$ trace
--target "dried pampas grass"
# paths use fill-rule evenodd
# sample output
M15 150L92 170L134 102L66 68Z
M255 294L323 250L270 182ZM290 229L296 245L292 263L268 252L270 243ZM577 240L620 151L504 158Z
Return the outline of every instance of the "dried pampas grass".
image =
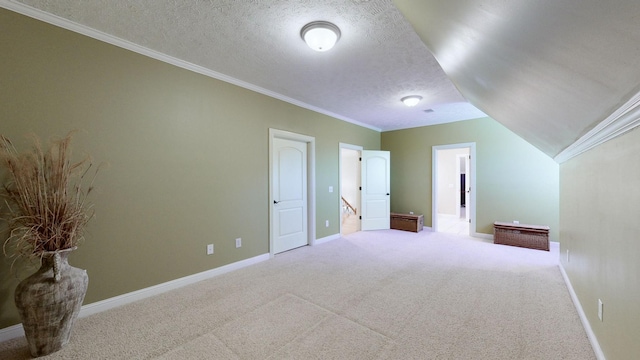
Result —
M33 260L40 258L44 252L61 250L75 247L84 239L83 234L84 227L94 214L93 205L87 202L87 197L92 190L97 168L92 177L86 176L93 165L88 157L76 162L72 162L70 144L74 133L69 133L65 138L51 141L45 150L37 136L31 136L34 146L28 151L20 154L10 140L0 134L0 160L8 178L0 190L0 194L4 197L8 212L3 212L1 216L8 223L9 235L3 246L4 254L9 257L15 257L14 261L22 257Z

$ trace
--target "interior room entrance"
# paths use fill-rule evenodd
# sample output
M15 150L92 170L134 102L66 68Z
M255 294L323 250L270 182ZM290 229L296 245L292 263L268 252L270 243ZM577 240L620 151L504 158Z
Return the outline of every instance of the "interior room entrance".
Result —
M433 147L433 193L432 226L434 231L470 235L472 231L475 212L475 203L473 195L475 179L472 163L475 156L475 144L453 144Z
M360 159L362 147L348 144L340 144L340 208L341 220L340 231L341 235L347 235L361 230L359 216L361 215L360 196L360 192L359 188L361 181L361 176Z

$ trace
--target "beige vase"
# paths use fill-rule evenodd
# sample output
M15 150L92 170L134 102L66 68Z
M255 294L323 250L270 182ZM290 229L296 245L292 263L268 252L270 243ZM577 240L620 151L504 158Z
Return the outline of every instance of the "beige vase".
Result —
M82 305L88 286L88 276L86 271L68 265L68 256L75 248L52 252L48 252L43 255L40 269L34 274L20 282L15 291L15 302L20 315L31 355L35 357L43 356L57 351L64 347L69 341L71 331Z

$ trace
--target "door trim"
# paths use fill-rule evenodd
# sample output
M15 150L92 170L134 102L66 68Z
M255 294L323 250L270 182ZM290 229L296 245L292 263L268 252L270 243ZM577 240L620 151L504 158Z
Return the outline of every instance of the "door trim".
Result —
M362 146L349 144L345 143L339 143L339 193L342 198L342 175L343 177L342 170L342 149L346 149L358 151L361 153L364 150ZM340 226L339 227L339 234L342 235L342 207L341 200L339 200L338 205L340 217L339 222ZM356 208L361 210L361 199L358 195L358 202L359 203L355 204ZM359 224L358 231L362 230L361 229ZM360 168L358 170L360 173Z
M471 179L470 184L471 192L470 201L471 205L467 209L469 215L470 223L469 235L476 237L476 195L477 191L476 182L476 145L475 141L470 143L462 143L442 145L432 146L432 232L438 232L438 218L437 214L438 206L437 207L438 199L437 190L438 168L437 152L440 150L454 149L459 148L469 148L469 154L471 157L470 164L470 175Z
M315 241L316 227L315 217L316 209L315 197L316 192L315 181L315 138L310 136L295 133L287 131L269 128L269 152L268 167L269 199L268 203L269 209L269 219L268 223L269 231L269 256L274 257L273 244L274 238L272 222L274 218L273 213L273 186L272 182L273 162L273 139L278 138L303 142L307 144L307 231L307 245L314 245Z

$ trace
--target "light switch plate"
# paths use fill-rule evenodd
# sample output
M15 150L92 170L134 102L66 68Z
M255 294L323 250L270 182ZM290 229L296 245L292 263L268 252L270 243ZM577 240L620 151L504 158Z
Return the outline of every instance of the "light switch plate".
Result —
M603 321L603 303L601 299L598 299L598 317L600 321Z

